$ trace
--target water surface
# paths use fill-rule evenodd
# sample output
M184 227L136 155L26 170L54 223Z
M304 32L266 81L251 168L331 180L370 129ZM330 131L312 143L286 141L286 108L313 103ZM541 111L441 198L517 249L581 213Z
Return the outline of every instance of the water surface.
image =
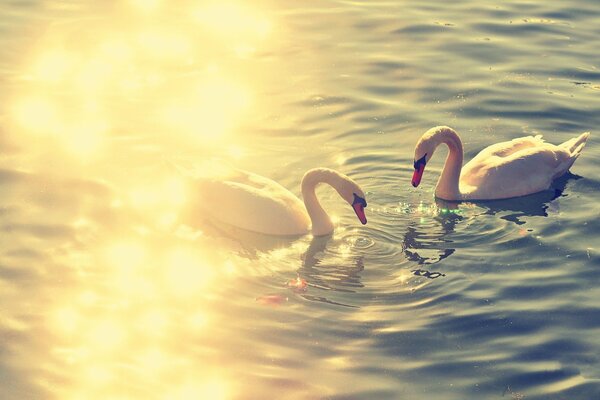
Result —
M140 0L100 2L34 0L0 5L0 386L2 399L246 399L269 398L304 399L600 399L599 182L596 169L600 158L596 127L600 122L600 8L595 1L419 2L294 1L222 2ZM170 159L196 167L226 163L272 178L299 195L303 172L315 166L334 168L354 178L367 191L369 224L363 227L331 188L317 191L325 207L336 219L336 232L331 237L278 239L243 232L184 212L192 197L190 184L168 166ZM446 151L437 152L418 190L410 186L414 143L426 129L441 124L453 126L462 136L467 160L492 143L537 133L557 144L585 131L593 131L587 147L570 172L545 192L515 200L458 204L436 201L432 194ZM309 283L305 291L294 290L286 283L299 277Z

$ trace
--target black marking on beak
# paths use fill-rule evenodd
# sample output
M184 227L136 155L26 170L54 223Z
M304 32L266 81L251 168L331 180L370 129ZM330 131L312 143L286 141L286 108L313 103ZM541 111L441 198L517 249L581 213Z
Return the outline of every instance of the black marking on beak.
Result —
M360 204L365 208L367 207L367 203L365 199L359 196L355 193L353 193L354 197L354 199L352 205L359 204Z
M427 153L425 153L425 155L418 160L414 161L414 169L418 171L422 164L423 168L426 164L426 159Z
M414 187L417 187L420 183L426 164L426 155L428 154L426 154L418 160L414 162L414 169L415 169L412 180L411 182Z

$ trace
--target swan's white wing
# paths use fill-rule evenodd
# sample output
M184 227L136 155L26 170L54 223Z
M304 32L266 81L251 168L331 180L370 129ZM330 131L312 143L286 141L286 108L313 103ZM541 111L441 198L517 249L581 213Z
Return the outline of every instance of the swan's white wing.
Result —
M463 168L460 181L461 191L466 199L496 199L522 196L547 189L555 178L565 172L565 166L569 164L571 156L565 149L545 142L539 137L525 137L491 146L480 153Z
M230 225L253 231L269 234L284 235L302 234L308 232L310 226L310 222L302 202L284 187L269 179L239 170L234 170L224 179L198 179L196 196L194 202L202 212L213 218Z
M529 136L517 138L509 141L497 143L489 146L482 150L473 160L480 158L486 158L495 156L498 157L508 157L520 151L534 147L542 147L548 144L542 139L542 135L538 135L536 136Z

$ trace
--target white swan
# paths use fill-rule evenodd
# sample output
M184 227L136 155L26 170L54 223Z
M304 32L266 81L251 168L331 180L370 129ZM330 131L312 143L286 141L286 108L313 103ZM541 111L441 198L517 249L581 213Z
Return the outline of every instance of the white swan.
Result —
M245 171L236 169L228 171L226 175L212 178L196 177L194 181L197 198L193 201L218 221L247 230L270 235L301 235L312 231L315 236L326 235L333 232L334 226L330 218L320 204L315 193L316 186L321 182L333 187L345 201L351 205L362 224L368 223L363 209L367 206L363 190L352 179L334 170L323 168L310 169L304 176L301 185L304 203L288 190L273 180Z
M589 132L584 133L557 146L544 141L540 135L523 137L492 145L484 149L463 167L463 147L460 137L453 129L446 126L440 126L429 129L419 140L415 148L414 169L412 183L413 187L418 187L426 165L439 145L445 143L450 149L435 191L435 196L440 199L453 201L470 200L484 200L503 199L527 195L548 189L554 179L566 173L580 154L585 145Z

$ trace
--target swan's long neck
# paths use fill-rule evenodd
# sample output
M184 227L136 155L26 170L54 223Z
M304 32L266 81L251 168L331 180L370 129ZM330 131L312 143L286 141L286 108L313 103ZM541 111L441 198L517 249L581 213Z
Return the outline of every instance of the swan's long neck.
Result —
M335 171L323 168L309 170L303 177L301 186L302 190L302 194L305 206L312 223L312 232L314 236L326 235L332 233L334 229L333 223L328 215L319 202L316 195L315 190L319 183L325 183L337 189L338 189L342 178Z
M447 145L449 150L443 170L438 181L435 193L436 197L448 200L456 200L461 198L459 183L463 160L463 148L461 140L456 131L448 127L440 127L433 133L432 138L435 142L436 147L444 142Z

